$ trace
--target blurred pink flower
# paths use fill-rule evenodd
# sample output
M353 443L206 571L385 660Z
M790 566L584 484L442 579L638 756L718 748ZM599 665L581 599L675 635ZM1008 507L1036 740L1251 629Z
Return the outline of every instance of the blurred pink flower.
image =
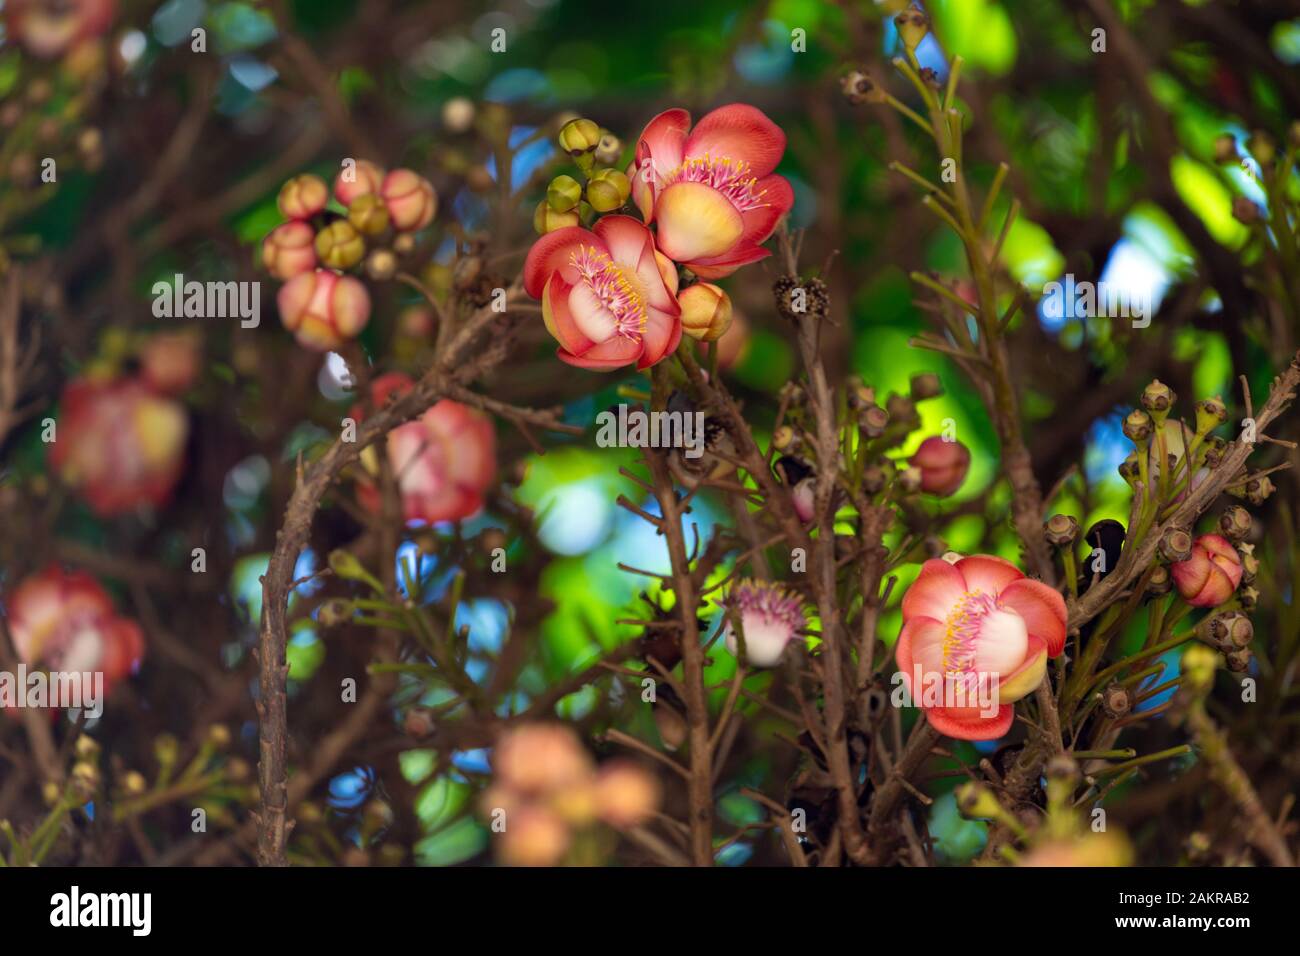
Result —
M908 460L911 465L920 469L922 475L921 484L922 491L942 497L946 497L956 491L965 479L971 460L970 450L959 441L946 441L940 436L931 436L923 441L916 451Z
M116 12L116 0L9 0L3 13L10 37L34 56L50 59L60 56L82 40L99 36L108 31Z
M85 498L95 512L104 517L124 513L143 505L159 506L167 500L183 469L185 443L188 436L188 419L182 405L149 389L141 380L127 379L99 382L83 378L72 381L63 392L55 440L50 446L50 463L61 479Z
M491 420L477 410L445 398L426 410L419 418L393 429L387 437L387 454L398 483L404 520L432 523L465 519L482 510L485 494L496 478L495 437ZM381 408L396 396L404 395L414 386L410 378L401 373L387 373L371 383L375 409ZM363 506L374 512L382 507L377 478L378 464L372 456L366 464L369 474L358 483L358 497ZM352 412L359 421L364 414L359 407Z
M354 277L340 275L324 268L296 275L283 286L276 295L281 321L303 346L319 351L334 350L360 333L369 321L371 306L369 294L364 284Z

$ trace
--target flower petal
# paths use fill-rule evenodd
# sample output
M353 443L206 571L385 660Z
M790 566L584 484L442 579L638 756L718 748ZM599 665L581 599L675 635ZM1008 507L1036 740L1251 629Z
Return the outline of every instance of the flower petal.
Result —
M771 255L771 251L761 246L747 246L742 243L737 244L731 251L719 256L693 260L685 264L698 276L705 279L725 278L744 265L761 260Z
M548 331L560 344L562 348L573 353L578 353L588 350L593 344L578 328L571 313L569 305L570 294L574 287L565 282L561 274L555 272L546 282L542 293L543 319Z
M682 324L677 316L670 315L658 309L652 307L647 310L646 330L643 339L643 352L638 364L638 369L645 369L657 363L666 355L674 351L680 342L682 331Z
M676 182L661 193L656 204L656 215L658 223L658 246L664 254L680 263L720 255L730 250L743 234L743 219L730 200L717 190L705 184L692 182Z
M996 740L1006 735L1014 720L1014 707L1010 704L1001 704L996 716L988 718L959 716L948 713L942 707L925 710L926 718L934 728L944 735L954 739L977 741L982 740Z
M785 133L760 110L747 104L730 104L714 110L703 117L687 137L683 150L686 159L708 155L717 158L727 157L733 161L743 161L749 164L748 174L762 178L773 171L784 153L786 142Z
M998 700L1003 703L1012 703L1030 694L1041 684L1046 671L1046 662L1048 655L1047 644L1039 637L1031 634L1025 661L1019 668L1004 677L998 688Z
M762 177L756 184L755 192L763 197L764 205L748 210L742 214L745 226L741 241L746 244L759 244L769 238L782 217L789 212L795 202L792 187L784 177L776 175Z
M967 590L965 580L956 568L941 559L930 559L923 564L919 575L906 592L902 600L903 621L919 616L929 617L941 621L946 620L954 605L959 602Z
M1023 573L1012 563L996 556L986 555L971 555L961 559L955 565L963 577L968 590L978 590L990 595L996 595L1011 582L1024 577Z
M1059 592L1040 581L1027 578L1021 578L1012 582L1002 589L998 599L1000 605L1013 609L1025 620L1029 634L1042 639L1045 643L1050 657L1056 658L1064 649L1068 617L1065 603Z
M534 299L540 299L547 280L553 273L559 272L569 284L577 283L578 275L568 258L583 245L592 245L604 250L604 244L590 231L578 226L567 226L541 236L534 242L527 255L523 270L525 289Z

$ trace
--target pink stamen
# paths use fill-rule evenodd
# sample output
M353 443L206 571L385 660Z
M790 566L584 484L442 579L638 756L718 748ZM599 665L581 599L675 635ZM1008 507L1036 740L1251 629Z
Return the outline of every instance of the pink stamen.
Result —
M609 255L592 246L580 246L577 252L570 254L570 263L578 272L581 279L616 320L616 334L636 340L643 336L646 328L647 314L641 293L629 279L624 269L612 262Z

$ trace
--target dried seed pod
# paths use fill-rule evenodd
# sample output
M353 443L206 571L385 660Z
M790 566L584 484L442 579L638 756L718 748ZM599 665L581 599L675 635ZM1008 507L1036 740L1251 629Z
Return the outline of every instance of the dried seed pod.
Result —
M1111 683L1101 693L1101 706L1106 715L1112 719L1123 717L1131 711L1133 706L1133 695L1129 689L1117 683Z
M1071 546L1077 541L1080 529L1077 519L1070 515L1054 514L1044 523L1044 536L1047 541L1057 547L1064 548Z
M1193 545L1193 538L1188 531L1178 528L1168 528L1162 535L1159 543L1158 550L1161 558L1167 562L1174 563L1184 561L1191 557Z
M1219 520L1219 526L1223 534L1231 540L1240 541L1248 535L1252 526L1252 519L1250 514L1243 506L1235 505L1224 511Z

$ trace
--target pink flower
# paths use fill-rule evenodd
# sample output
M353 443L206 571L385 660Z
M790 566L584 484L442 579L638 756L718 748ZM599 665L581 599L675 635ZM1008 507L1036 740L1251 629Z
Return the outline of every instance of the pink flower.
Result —
M725 605L739 620L745 646L745 657L748 663L757 667L772 667L778 663L790 641L794 640L806 623L801 599L793 592L767 581L746 579L737 583L726 598ZM724 630L724 642L733 655L739 656L739 642L729 619Z
M348 207L360 195L379 192L385 176L385 170L368 160L359 160L354 167L343 170L336 176L333 187L335 197L342 206Z
M1048 657L1056 657L1064 650L1067 614L1061 594L1045 584L1025 577L1013 564L994 556L972 555L951 563L941 559L928 560L902 600L903 627L894 654L911 699L924 709L929 722L944 735L962 740L991 740L1005 736L1014 719L1013 702L1032 692L1042 682Z
M105 517L128 512L142 505L160 506L167 500L182 471L189 424L184 409L177 401L156 394L141 381L129 379L104 382L76 379L64 389L55 440L50 447L50 463L65 482L79 492L97 514Z
M379 191L387 209L392 227L399 232L414 231L424 228L432 221L437 206L436 194L428 180L408 169L396 169L385 176Z
M718 278L771 254L761 246L793 204L793 192L787 180L773 173L784 152L786 136L762 111L744 104L730 104L708 113L692 130L689 112L673 108L654 117L640 136L633 166L628 172L633 184L633 196L647 223L657 223L657 244L662 252L703 278Z
M9 33L16 42L37 57L49 59L59 56L81 41L101 35L107 31L116 12L116 0L10 0L5 15Z
M282 287L277 295L277 303L282 323L303 346L320 351L335 349L361 332L369 321L371 304L367 290L358 279L322 269L296 275Z
M400 491L404 520L432 523L465 519L482 510L485 493L496 477L495 440L492 422L479 411L445 398L428 409L417 419L392 429L387 438L387 454ZM395 396L404 395L414 384L403 373L387 373L372 383L373 406L380 408ZM382 506L376 478L368 477L358 483L358 497L364 507L377 513ZM379 468L372 456L369 469L373 477ZM358 407L352 414L360 420L363 411Z
M7 600L8 624L17 655L25 663L68 673L102 672L105 689L129 676L133 672L144 652L143 636L137 623L117 615L111 599L96 580L83 572L66 572L55 565L23 580Z
M1242 568L1239 554L1230 542L1218 535L1206 534L1195 540L1190 558L1171 565L1171 573L1179 593L1188 604L1195 607L1214 607L1225 603L1235 591L1241 580Z
M530 296L542 300L545 327L560 344L557 357L573 366L607 371L634 363L639 370L652 366L676 349L682 334L680 308L675 297L677 275L672 263L656 251L649 229L629 216L614 215L601 218L592 231L575 226L560 228L539 238L529 251L524 268L525 287Z
M262 246L262 263L273 277L285 281L316 268L317 262L315 250L315 232L306 221L295 220L280 225L267 235Z
M922 491L942 497L946 497L956 491L965 479L971 459L970 451L962 442L945 440L940 436L933 436L924 440L914 454L908 459L909 464L920 469L922 476L921 485Z

